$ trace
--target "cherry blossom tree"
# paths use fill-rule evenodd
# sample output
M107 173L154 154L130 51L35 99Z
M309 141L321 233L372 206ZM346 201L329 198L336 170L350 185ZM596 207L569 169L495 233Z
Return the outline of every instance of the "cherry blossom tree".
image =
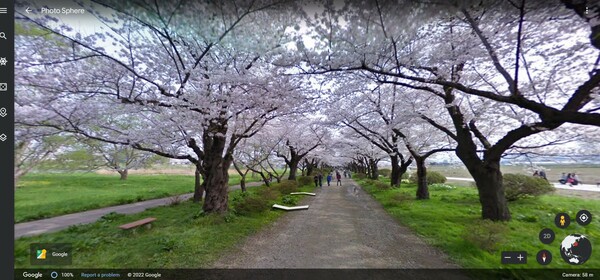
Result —
M451 137L441 131L434 129L425 119L435 119L438 125L443 123L445 127L451 127L449 120L444 114L441 102L436 102L435 96L428 95L424 95L416 91L404 88L405 92L403 98L399 99L398 106L405 109L398 117L402 117L402 122L392 129L396 135L402 138L407 149L412 157L417 168L417 184L416 199L429 199L427 176L426 160L430 157L437 153L444 152L453 152L456 145Z
M273 152L272 148L267 147L259 142L249 140L255 140L261 138L256 136L255 137L247 139L240 144L240 147L235 151L233 165L236 170L241 177L240 182L241 191L246 192L246 176L251 171L260 175L264 183L268 186L270 185L270 181L267 175L262 170L261 165Z
M15 189L18 184L19 180L24 176L42 163L58 153L60 148L65 145L68 140L64 135L61 135L55 131L47 129L39 129L28 127L16 126L15 133L15 150L14 175Z
M150 164L155 159L154 154L137 150L129 146L108 143L86 139L80 139L79 143L83 144L84 151L95 157L99 167L105 167L116 172L120 175L120 180L127 180L130 169L138 168Z
M425 160L433 154L440 152L454 151L454 145L453 140L443 133L435 130L423 119L425 111L432 119L435 112L443 112L444 106L431 96L422 94L414 90L391 84L379 84L367 79L360 79L355 77L350 81L345 81L344 86L337 90L343 93L336 96L338 103L328 110L332 115L331 119L341 118L352 119L352 121L342 120L342 123L385 153L408 151L406 156L399 153L400 164L395 164L394 157L390 157L392 165L392 182L399 179L413 161L417 164L418 183L417 199L425 199L429 197L427 188ZM359 158L360 165L365 167L371 179L378 179L377 164L381 159L365 147L365 151L354 151ZM391 140L381 141L389 136ZM341 102L348 105L338 106ZM439 116L434 116L440 123ZM446 120L445 125L452 124ZM352 95L352 91L358 92ZM402 171L398 175L398 170Z
M565 9L561 3L544 3L537 1L464 1L415 4L426 8L408 12L400 10L403 5L384 1L372 3L351 3L340 9L328 5L322 16L316 16L313 30L321 40L315 46L322 51L310 52L299 43L304 64L297 64L308 73L359 72L369 74L380 83L391 83L433 94L443 100L453 124L453 131L431 119L427 121L457 142L456 153L467 167L477 184L482 205L482 218L495 220L509 220L510 215L504 193L499 163L503 153L520 140L543 131L555 129L567 122L600 126L597 93L600 77L596 68L597 51L590 47L584 31L585 27L575 14ZM501 126L507 133L485 134L480 128L482 120L496 116L506 125ZM471 105L476 103L481 104L486 111ZM414 19L413 25L406 22Z
M350 128L345 128L342 132L341 136L334 145L334 149L339 153L339 157L345 157L344 165L351 167L350 169L355 172L364 173L370 178L374 180L379 180L379 170L378 165L381 160L388 158L388 155L382 150L371 142L360 135Z
M304 103L311 90L303 89L299 79L280 75L270 61L279 56L285 56L286 29L293 26L296 12L292 5L281 6L279 1L259 1L195 2L174 2L138 1L81 2L89 13L86 20L97 29L91 32L54 17L20 13L17 24L22 28L40 28L48 33L37 38L23 37L16 39L18 63L16 69L19 87L16 102L24 105L17 113L19 122L24 125L49 127L107 143L121 145L175 159L186 159L197 166L195 200L199 201L205 189L204 211L221 213L227 210L228 173L236 146L243 140L254 135L269 121L294 109L294 104ZM133 122L133 126L122 129L114 123Z
M331 169L340 165L336 154L336 150L332 147L336 144L336 140L333 136L335 132L335 128L332 128L325 124L319 122L320 128L324 132L324 137L322 140L322 144L312 151L301 161L300 168L303 176L309 176L313 175L316 170L323 171L323 169Z
M335 90L334 101L330 102L330 106L327 111L330 121L338 123L351 129L357 134L367 140L387 154L392 166L391 185L395 187L399 186L401 177L412 163L413 159L405 150L402 139L394 130L402 120L399 112L404 109L399 106L398 101L401 95L395 86L383 86L371 83L367 80L356 76L344 81L343 85Z
M295 118L293 126L290 126L290 122L280 119L277 124L273 124L270 131L276 138L277 146L274 153L283 160L289 168L289 173L288 180L296 180L297 172L300 163L310 154L326 142L329 136L327 129L316 121L305 118Z
M287 165L282 162L280 158L276 156L276 150L282 139L273 134L268 125L251 138L246 139L240 143L240 147L236 151L234 155L234 166L238 173L242 177L241 182L242 190L245 190L245 176L251 171L260 176L265 184L269 187L273 178L279 183L287 171ZM278 167L281 165L285 166L282 172Z

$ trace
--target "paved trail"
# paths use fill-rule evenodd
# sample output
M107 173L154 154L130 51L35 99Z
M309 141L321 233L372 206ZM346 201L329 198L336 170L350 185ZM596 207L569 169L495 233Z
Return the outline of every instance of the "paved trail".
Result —
M26 236L31 236L58 231L73 225L86 224L95 222L103 216L112 212L123 214L132 214L142 212L148 209L170 204L175 196L171 197L148 200L130 204L119 205L76 213L39 220L15 224L15 239ZM181 200L189 200L193 195L193 193L179 195ZM263 182L253 182L245 184L249 187L261 185ZM230 186L230 190L240 189L240 185Z
M558 183L552 183L555 188L555 193L562 196L576 197L578 198L589 199L600 200L600 185L587 184L583 184L574 186L565 185ZM447 177L449 181L474 182L475 181L471 178Z
M410 230L398 224L379 204L352 181L346 181L343 187L325 187L317 191L317 197L307 197L301 204L310 204L310 209L287 213L268 228L250 237L242 244L214 264L217 268L457 268L442 252L427 245Z

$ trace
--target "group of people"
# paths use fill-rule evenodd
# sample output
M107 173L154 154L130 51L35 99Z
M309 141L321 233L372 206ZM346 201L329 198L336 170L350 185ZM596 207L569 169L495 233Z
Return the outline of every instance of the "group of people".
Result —
M322 187L323 185L323 174L319 172L318 174L314 176L314 179L315 187ZM341 181L342 175L337 170L335 175L337 182L337 186L341 186ZM327 184L327 186L330 186L333 179L333 174L331 173L329 173L326 178ZM346 177L346 173L344 170L344 177ZM348 175L349 177L349 172Z
M575 173L567 173L569 174L562 173L561 178L559 181L561 184L567 184L571 186L580 184L581 182L577 174Z
M562 173L561 177L558 181L562 184L567 184L571 186L580 184L582 183L576 173ZM534 177L538 177L547 180L546 174L544 170L538 171L536 170L533 174Z

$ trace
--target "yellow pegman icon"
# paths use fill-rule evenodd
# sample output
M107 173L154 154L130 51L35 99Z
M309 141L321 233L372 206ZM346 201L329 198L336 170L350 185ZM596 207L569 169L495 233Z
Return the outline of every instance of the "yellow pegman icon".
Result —
M562 214L560 217L560 225L563 226L564 226L565 222L565 218Z

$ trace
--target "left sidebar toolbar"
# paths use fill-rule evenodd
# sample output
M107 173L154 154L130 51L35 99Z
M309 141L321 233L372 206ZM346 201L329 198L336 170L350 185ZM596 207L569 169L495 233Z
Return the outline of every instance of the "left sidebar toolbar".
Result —
M14 55L15 51L14 44L14 1L1 1L0 4L0 153L1 157L0 162L0 178L1 182L0 206L2 215L0 215L0 235L2 247L0 251L0 279L13 279L14 275L14 135L14 93L15 89L14 78Z

